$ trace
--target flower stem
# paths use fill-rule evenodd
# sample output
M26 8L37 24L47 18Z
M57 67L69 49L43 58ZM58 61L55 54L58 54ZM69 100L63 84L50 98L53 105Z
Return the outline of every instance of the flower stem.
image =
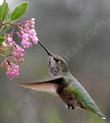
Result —
M1 57L6 60L6 57L1 54L0 55Z

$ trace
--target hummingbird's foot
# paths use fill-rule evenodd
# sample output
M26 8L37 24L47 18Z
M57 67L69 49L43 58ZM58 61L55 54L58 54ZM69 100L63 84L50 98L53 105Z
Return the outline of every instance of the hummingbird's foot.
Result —
M72 105L68 104L66 107L69 109L73 109L72 110L76 108Z

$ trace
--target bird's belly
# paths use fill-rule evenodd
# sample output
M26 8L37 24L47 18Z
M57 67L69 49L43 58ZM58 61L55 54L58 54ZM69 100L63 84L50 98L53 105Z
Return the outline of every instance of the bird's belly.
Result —
M61 99L68 105L68 108L70 108L74 109L80 107L80 108L84 108L83 104L75 98L75 96L69 92L65 91L61 91L63 92L60 94Z

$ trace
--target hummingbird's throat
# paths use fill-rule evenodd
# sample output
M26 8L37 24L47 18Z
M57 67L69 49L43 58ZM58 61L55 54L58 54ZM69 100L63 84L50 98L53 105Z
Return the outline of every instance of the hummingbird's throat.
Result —
M56 62L53 56L49 56L49 70L51 75L55 77L60 75L61 73L60 67L58 62Z
M45 47L41 41L38 41L38 42L43 48L47 53L49 56L49 66L50 72L52 75L53 76L58 76L62 73L65 72L63 73L68 72L68 68L66 62L63 60L64 59L59 56L52 53L48 50L49 49Z

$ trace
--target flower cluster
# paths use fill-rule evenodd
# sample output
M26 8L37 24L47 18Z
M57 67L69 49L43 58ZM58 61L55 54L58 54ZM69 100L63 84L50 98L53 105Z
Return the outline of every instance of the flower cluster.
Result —
M21 35L22 39L21 44L24 48L28 48L33 46L34 45L38 43L38 39L37 34L35 30L35 19L33 18L27 21L24 21L26 22L20 25L21 33L22 37Z
M33 46L38 43L39 38L38 40L37 34L35 30L35 19L33 18L31 19L26 21L22 23L18 23L15 25L13 26L16 26L17 30L17 31L12 32L8 34L7 34L5 42L2 44L4 45L10 48L11 48L11 52L9 56L11 56L11 61L6 58L5 57L5 61L1 64L1 68L2 67L6 70L6 74L9 79L12 79L19 76L20 72L19 74L20 70L19 72L19 67L18 63L23 62L24 60L25 49L28 48L32 47ZM17 44L13 37L14 37L14 34L18 34L18 39L19 37L20 41L21 46Z
M19 66L10 62L7 60L5 60L2 64L1 66L6 70L6 75L7 75L9 79L13 79L14 77L18 77L19 75Z
M17 62L18 61L19 62L23 62L24 60L24 56L25 50L17 45L15 45L12 55L14 60Z

